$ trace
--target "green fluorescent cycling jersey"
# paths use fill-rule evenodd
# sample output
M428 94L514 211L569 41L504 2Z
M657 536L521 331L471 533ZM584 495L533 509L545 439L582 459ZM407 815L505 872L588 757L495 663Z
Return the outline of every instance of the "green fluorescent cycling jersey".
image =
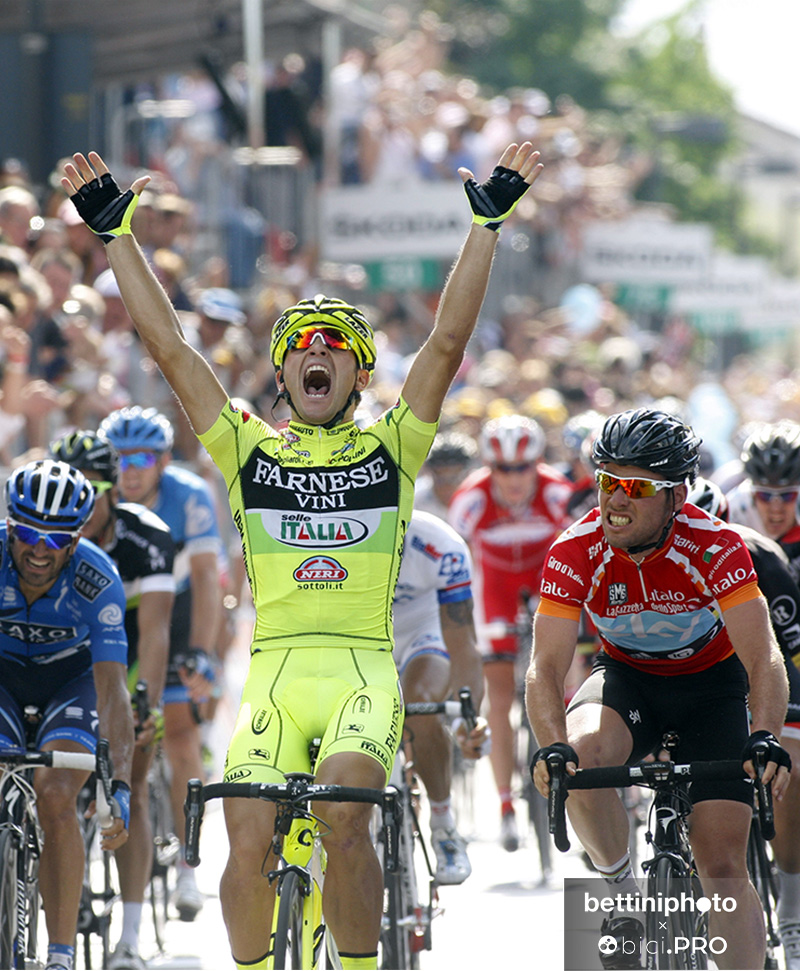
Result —
M402 399L369 427L360 430L352 421L330 429L292 422L280 433L261 420L227 403L213 426L199 438L225 477L233 518L242 538L243 554L257 614L251 651L300 646L393 649L391 608L405 530L412 513L415 478L426 456L438 426L418 420Z

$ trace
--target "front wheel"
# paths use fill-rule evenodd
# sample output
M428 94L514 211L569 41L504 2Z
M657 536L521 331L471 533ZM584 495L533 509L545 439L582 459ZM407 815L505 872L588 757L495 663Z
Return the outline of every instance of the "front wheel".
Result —
M381 935L382 953L381 969L406 969L410 971L419 967L417 954L410 949L410 922L414 915L406 890L406 877L401 867L396 873L385 873L385 904L384 927Z
M304 897L300 879L296 873L289 871L279 885L278 908L273 945L274 957L273 968L278 969L299 969L303 967L303 911Z
M11 831L0 832L0 967L10 969L18 966L14 961L17 937L17 918L18 912L16 892L17 886L16 872L17 866L17 852Z
M701 969L707 968L707 957L703 946L697 942L706 940L704 916L688 906L666 916L663 911L647 913L645 941L647 967L653 969ZM647 892L648 897L657 900L678 899L695 899L699 895L695 891L700 884L688 876L676 873L676 864L672 859L665 857L658 860L648 881Z

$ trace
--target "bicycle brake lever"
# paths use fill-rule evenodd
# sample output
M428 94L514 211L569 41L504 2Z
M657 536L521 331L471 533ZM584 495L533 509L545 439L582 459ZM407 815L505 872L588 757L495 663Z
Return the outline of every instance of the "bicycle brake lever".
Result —
M101 829L107 828L113 824L113 814L111 808L111 801L112 797L111 784L112 770L108 739L102 738L98 740L96 752L96 777L97 781L96 794L96 811Z
M570 849L570 843L567 833L565 813L565 803L569 793L566 787L565 778L565 759L560 753L551 753L546 759L550 777L548 800L548 827L558 850L564 852Z
M763 838L771 841L775 835L774 809L771 782L766 783L762 781L768 758L769 746L764 742L760 742L755 745L752 759L756 777L755 781L758 806L759 822Z
M461 704L461 717L463 718L468 734L472 732L476 726L477 722L477 718L473 702L470 688L465 686L459 690L459 700Z
M203 787L202 782L198 779L191 779L188 783L186 800L184 804L185 824L185 862L192 867L196 867L200 864L199 849L199 843L200 831L204 812Z
M403 808L397 788L389 787L384 792L383 797L382 810L384 833L384 866L386 871L392 873L397 872L398 866L398 840L397 835L402 817Z

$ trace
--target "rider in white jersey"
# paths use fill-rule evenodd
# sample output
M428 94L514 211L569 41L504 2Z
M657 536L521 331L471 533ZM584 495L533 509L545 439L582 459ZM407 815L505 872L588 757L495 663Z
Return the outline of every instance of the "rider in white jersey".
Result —
M442 700L463 686L469 686L477 711L483 693L481 660L476 648L476 637L472 617L471 558L465 542L448 524L432 514L415 510L405 537L402 562L393 603L394 655L406 702ZM450 792L452 755L450 736L440 718L431 716L410 716L405 723L414 741L414 761L430 802L432 842L437 858L436 880L442 884L461 884L471 871L464 840L458 833L452 812ZM458 733L463 755L473 759L482 754L483 744L476 747L474 737L468 744L466 733Z

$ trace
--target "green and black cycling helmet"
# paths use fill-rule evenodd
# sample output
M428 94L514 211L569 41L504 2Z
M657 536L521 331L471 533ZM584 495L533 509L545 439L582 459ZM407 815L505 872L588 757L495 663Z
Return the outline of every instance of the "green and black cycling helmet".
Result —
M597 464L612 463L623 466L634 466L663 475L667 481L693 483L698 473L701 440L690 427L678 418L665 412L647 408L639 408L612 415L604 423L592 446L592 459Z
M94 472L100 475L103 481L114 485L118 482L120 458L119 454L114 446L108 439L101 437L94 431L79 430L68 434L50 444L50 451L54 458L84 472Z
M800 484L800 424L787 420L783 420L774 424L764 424L756 428L745 442L742 449L741 458L746 475L752 482L771 487L794 486Z
M292 338L298 331L309 326L330 327L342 333L349 339L359 367L370 371L374 369L376 358L376 351L373 328L362 313L356 308L342 300L318 294L311 299L306 299L285 310L273 326L270 345L271 360L276 370L281 370L287 351L291 348Z

